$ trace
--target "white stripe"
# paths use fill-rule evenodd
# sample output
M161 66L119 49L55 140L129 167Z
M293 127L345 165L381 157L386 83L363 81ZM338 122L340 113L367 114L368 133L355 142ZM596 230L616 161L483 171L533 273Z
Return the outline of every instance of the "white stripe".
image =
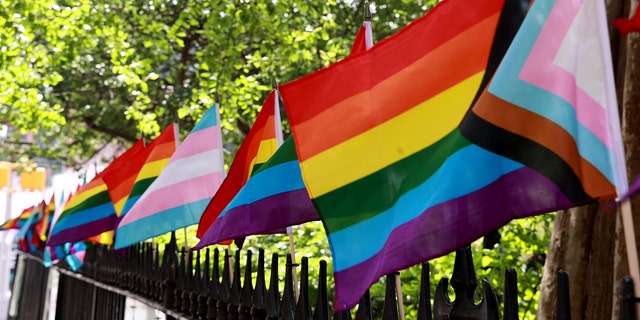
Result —
M190 156L176 161L167 165L155 181L149 187L144 193L139 201L146 197L146 195L155 191L180 182L188 180L208 174L218 172L224 173L224 166L221 148L211 150Z

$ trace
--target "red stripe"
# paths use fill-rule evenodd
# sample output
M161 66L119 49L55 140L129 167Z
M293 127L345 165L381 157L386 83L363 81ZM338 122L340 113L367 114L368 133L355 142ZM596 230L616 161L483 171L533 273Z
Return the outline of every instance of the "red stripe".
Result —
M428 13L394 35L378 43L365 53L354 56L350 56L328 67L280 87L286 105L289 118L292 124L299 124L312 118L329 107L356 94L369 90L377 84L410 65L428 53L479 22L495 14L499 14L504 1L459 1L445 0L432 9ZM291 108L291 104L295 104L304 100L305 107ZM354 76L359 77L364 75L368 77L365 81L357 81ZM328 82L334 84L329 86Z

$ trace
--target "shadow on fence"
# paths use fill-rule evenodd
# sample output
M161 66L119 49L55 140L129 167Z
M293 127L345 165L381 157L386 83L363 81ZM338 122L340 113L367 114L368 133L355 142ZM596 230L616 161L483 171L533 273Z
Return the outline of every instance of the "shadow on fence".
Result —
M159 250L150 243L143 243L133 246L122 255L105 246L96 246L89 248L82 268L78 274L62 267L57 268L60 273L57 294L56 319L124 319L125 298L132 298L166 314L166 319L191 319L246 320L250 319L315 320L366 320L371 319L394 320L399 319L395 274L386 275L386 293L381 314L374 314L369 292L363 296L356 310L334 313L328 297L326 261L320 261L316 302L311 301L309 291L308 259L302 258L300 268L300 281L298 289L294 288L293 267L291 257L287 255L284 285L281 293L277 253L271 257L270 278L266 279L264 250L258 252L255 284L252 279L253 259L251 251L247 251L244 271L240 266L240 251L236 251L233 266L227 253L221 270L218 249L191 252L177 249L174 235L171 242L165 246L164 255L160 258ZM469 246L458 250L451 281L446 278L440 280L433 295L433 308L431 302L429 263L423 263L422 267L417 320L471 319L484 320L503 319L507 320L518 319L518 293L515 269L508 269L505 274L505 288L502 311L495 291L488 281L483 280L481 286L481 301L476 303L474 296L478 283ZM42 319L47 302L45 298L48 270L44 268L39 257L21 253L17 268L16 277L8 319ZM558 271L557 319L571 319L568 277L564 271ZM635 299L633 295L633 284L629 277L623 280L623 296L621 300L621 320L635 319ZM455 300L451 300L448 293L449 283L455 293ZM241 282L241 271L245 274Z

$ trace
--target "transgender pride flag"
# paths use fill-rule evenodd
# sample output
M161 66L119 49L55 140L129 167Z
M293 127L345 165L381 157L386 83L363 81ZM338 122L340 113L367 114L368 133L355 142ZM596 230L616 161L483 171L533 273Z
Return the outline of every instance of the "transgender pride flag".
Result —
M162 172L121 220L116 230L115 248L120 249L167 232L198 223L201 216L210 200L217 190L225 176L222 142L218 106L217 102L214 107L209 109L175 152Z

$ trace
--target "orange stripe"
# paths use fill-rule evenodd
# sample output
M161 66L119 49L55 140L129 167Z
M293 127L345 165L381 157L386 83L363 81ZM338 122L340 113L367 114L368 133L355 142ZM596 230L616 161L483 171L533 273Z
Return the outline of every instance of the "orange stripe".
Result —
M383 123L399 115L444 91L456 84L485 69L499 15L494 14L416 61L412 64L381 82L369 90L352 96L331 106L307 121L295 125L294 130L297 135L307 137L304 145L298 145L300 152L300 160L303 161L315 155ZM375 112L375 116L370 116L376 121L351 121L347 119ZM436 65L439 70L446 70L446 72L431 72ZM362 74L361 81L366 81L367 74Z
M176 149L176 145L175 141L169 141L171 142L166 142L159 145L153 150L149 156L149 157L146 162L147 163L164 159L170 158L175 151Z
M572 136L561 127L549 120L525 109L516 106L485 91L474 107L473 112L483 119L505 130L509 131L533 141L545 147L555 153L568 164L581 181L586 193L592 195L615 195L615 188L602 173L589 162L580 156L575 142Z
M444 0L422 17L416 20L392 36L378 43L366 53L348 57L332 65L292 82L280 86L280 90L287 108L288 115L292 124L297 124L312 118L328 106L331 106L355 94L366 91L414 62L459 34L483 20L500 13L504 3L503 1L477 1L456 3ZM367 75L366 82L355 81L354 75L359 76ZM292 107L291 103L297 104L302 101L306 102L298 107ZM440 66L432 65L433 70L444 70ZM465 14L455 21L451 21L452 17L456 17L461 14ZM325 85L331 82L338 84L333 86ZM490 35L495 33L495 26Z

